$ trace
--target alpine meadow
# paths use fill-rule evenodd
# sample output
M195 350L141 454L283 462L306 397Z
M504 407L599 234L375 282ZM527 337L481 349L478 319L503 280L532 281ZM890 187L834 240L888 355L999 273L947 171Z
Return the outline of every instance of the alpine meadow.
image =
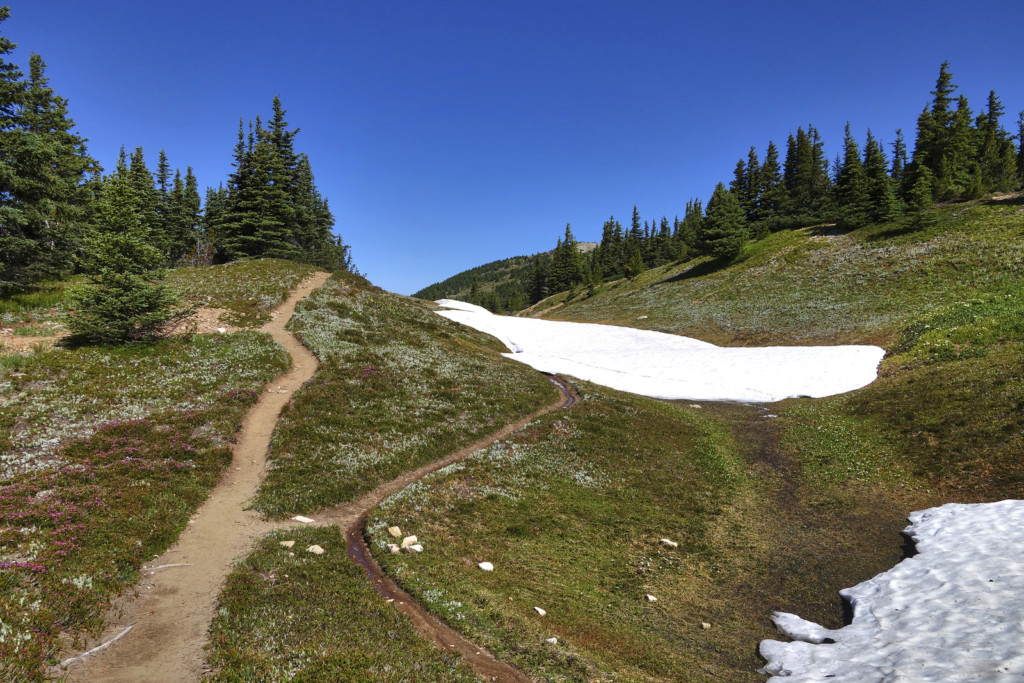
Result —
M1018 43L1006 37L1023 16L1015 5L986 20L961 7L962 27L932 13L924 18L871 1L859 17L741 3L737 8L619 7L614 3L403 3L387 8L316 2L284 12L263 0L231 10L187 2L181 7L0 7L0 681L130 681L1011 681L1024 675L1024 119ZM860 40L868 21L887 23L907 43L881 61Z

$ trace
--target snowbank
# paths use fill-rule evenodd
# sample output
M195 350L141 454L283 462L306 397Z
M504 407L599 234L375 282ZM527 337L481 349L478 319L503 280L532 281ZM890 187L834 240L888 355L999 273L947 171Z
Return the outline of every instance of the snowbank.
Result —
M841 593L855 607L851 625L832 631L791 614L777 613L772 617L780 631L797 642L762 641L759 650L768 663L761 672L774 675L769 681L827 681L858 683L869 681L959 682L964 681L1021 681L1024 675L1024 500L1009 500L987 504L950 504L910 514L911 525L905 531L916 543L919 554L902 561L892 569Z
M493 315L481 307L444 298L436 303L447 309L438 314L498 338L513 352L505 355L544 372L565 374L620 390L662 399L727 400L750 402L770 402L798 396L821 397L847 392L867 385L875 379L884 350L870 346L724 348L683 336L607 325L553 321Z

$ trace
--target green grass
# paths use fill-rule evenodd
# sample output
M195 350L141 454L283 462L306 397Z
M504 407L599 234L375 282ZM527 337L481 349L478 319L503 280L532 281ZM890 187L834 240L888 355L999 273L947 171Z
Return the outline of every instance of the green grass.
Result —
M182 294L184 302L208 307L226 309L231 312L221 321L240 327L258 327L270 319L269 313L287 298L288 293L303 279L315 271L315 267L279 259L261 259L249 261L240 261L212 267L182 267L170 271L165 283Z
M72 636L83 630L99 630L104 610L115 596L136 582L141 564L168 548L215 483L231 456L228 444L249 406L258 398L258 390L229 390L206 408L170 411L135 420L113 422L100 426L91 437L67 443L58 451L61 466L18 476L0 484L0 680L43 680L42 666L55 663L63 632Z
M205 410L219 401L225 392L255 390L288 365L288 356L265 334L246 332L237 334L170 339L157 344L47 350L13 363L0 365L0 481L21 473L64 464L58 449L67 441L88 436L102 423L144 418L155 412L167 410Z
M711 342L735 345L778 343L888 343L905 325L954 301L969 301L983 295L1009 294L1024 289L1024 217L1017 203L982 201L935 208L932 221L922 230L899 224L878 225L844 233L824 227L780 232L746 246L733 264L714 263L705 257L648 271L633 280L604 285L598 294L550 311L558 319L617 323L694 336Z
M585 385L586 396L576 407L547 415L497 445L430 476L386 501L368 520L367 536L378 560L403 586L451 625L541 680L759 680L756 642L775 633L767 617L773 609L792 609L838 627L841 611L836 590L890 566L899 556L900 509L870 493L822 502L811 492L793 490L789 480L756 460L759 444L737 441L728 424L749 419L754 410L735 406L736 415L719 415L709 407L699 411ZM385 548L390 524L417 536L426 549L422 554L390 555ZM496 565L493 574L480 571L476 564L486 560ZM661 537L680 543L675 549L658 544ZM557 647L544 643L549 636L558 638ZM543 618L534 612L535 605L548 611Z
M477 681L458 655L441 651L420 638L405 617L372 590L360 568L346 558L345 542L337 527L274 532L228 576L218 612L211 629L213 680L218 681L386 681ZM319 556L304 551L315 543L326 551ZM292 550L279 545L280 540L295 540Z
M44 667L53 664L59 651L85 631L96 632L102 627L104 611L116 596L136 582L141 564L169 547L217 481L230 458L230 445L248 408L256 402L266 382L289 366L289 356L267 335L252 331L226 335L181 337L149 344L40 350L30 356L0 355L0 680L45 680ZM284 264L253 263L234 291L249 293L236 305L221 290L239 274L230 268L207 268L204 280L191 286L192 295L212 302L237 309L254 321L308 270ZM3 320L24 335L60 319L60 303L30 295L17 301L23 307ZM256 282L264 272L277 273L267 285ZM44 307L56 304L56 313Z
M431 305L381 291L352 275L337 276L299 306L291 326L323 361L315 376L299 392L283 414L272 441L270 455L272 467L255 501L256 510L277 518L345 503L404 472L431 462L557 398L555 387L533 370L497 355L498 342L434 314Z

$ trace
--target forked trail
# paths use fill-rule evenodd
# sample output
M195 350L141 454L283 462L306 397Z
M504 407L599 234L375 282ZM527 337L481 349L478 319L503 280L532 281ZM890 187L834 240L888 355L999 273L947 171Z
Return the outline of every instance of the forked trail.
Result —
M292 367L273 381L247 415L233 449L232 462L224 476L175 543L168 551L145 566L166 568L142 572L143 576L133 595L126 598L113 615L114 623L104 632L104 642L132 626L132 630L112 646L68 667L70 681L195 681L202 676L205 656L203 649L223 582L234 562L248 551L256 539L278 525L262 520L257 512L242 509L255 493L265 473L267 448L281 411L298 388L315 373L318 362L312 353L284 329L298 302L330 278L328 273L316 273L300 283L261 331L269 333L292 357Z
M296 390L315 373L318 363L314 355L284 328L298 303L329 278L328 273L317 273L300 283L263 328L292 356L292 368L275 379L247 415L234 447L232 463L223 478L172 547L145 567L139 584L112 612L112 621L100 641L105 644L86 657L76 658L64 669L53 672L72 681L196 681L206 674L204 646L224 581L234 562L246 554L256 539L286 524L261 519L256 511L242 509L255 494L265 474L269 444L281 412ZM542 414L573 404L576 392L553 377L562 394L560 400L449 455L388 482L352 502L316 515L317 524L338 524L347 538L350 558L363 568L375 589L402 611L425 638L442 648L460 652L481 679L503 681L530 681L522 672L495 659L490 653L462 637L416 602L377 567L362 537L367 513L386 498L419 479L507 436Z

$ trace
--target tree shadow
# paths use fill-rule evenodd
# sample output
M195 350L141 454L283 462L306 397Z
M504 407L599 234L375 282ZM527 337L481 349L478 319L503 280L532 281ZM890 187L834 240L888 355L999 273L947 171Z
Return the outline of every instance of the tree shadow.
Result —
M1024 206L1024 192L1019 192L1017 193L1005 195L998 198L994 197L983 201L984 205L995 206Z
M686 270L673 276L662 280L658 284L666 284L696 278L715 273L727 267L733 263L733 258L721 257L697 264Z

